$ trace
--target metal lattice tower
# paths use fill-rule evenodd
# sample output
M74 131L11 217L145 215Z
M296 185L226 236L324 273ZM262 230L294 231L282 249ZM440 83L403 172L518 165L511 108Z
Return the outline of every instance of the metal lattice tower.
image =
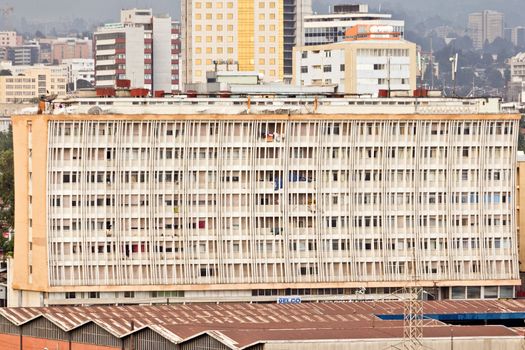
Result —
M423 302L421 299L423 293L423 289L414 285L414 286L403 288L403 294L408 296L404 303L403 344L402 349L407 350L419 350L423 349L422 341L423 337Z
M408 287L403 288L403 293L405 296L403 317L404 321L403 328L403 344L402 349L407 350L422 350L423 348L422 342L423 338L423 320L424 316L422 295L423 297L423 288L417 286L418 282L418 278L415 251L415 247L412 248L411 275L411 280Z

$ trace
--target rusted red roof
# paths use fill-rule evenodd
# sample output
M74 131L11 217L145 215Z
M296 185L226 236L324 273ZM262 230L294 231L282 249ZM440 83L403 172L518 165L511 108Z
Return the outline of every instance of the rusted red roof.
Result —
M71 331L89 322L94 322L118 338L124 337L131 333L148 327L176 344L202 334L213 336L235 348L239 348L259 342L283 340L323 340L382 339L401 338L403 334L403 321L387 321L379 319L376 315L398 315L403 313L403 302L355 302L353 303L309 303L289 305L275 304L184 304L141 306L109 306L26 308L12 308L0 309L0 314L16 325L26 324L39 317L45 317L65 331ZM423 303L425 314L483 313L525 312L525 301L513 300L511 301L436 301ZM455 337L480 337L521 336L520 332L501 326L450 326L437 321L425 320L424 337L450 337L452 332Z

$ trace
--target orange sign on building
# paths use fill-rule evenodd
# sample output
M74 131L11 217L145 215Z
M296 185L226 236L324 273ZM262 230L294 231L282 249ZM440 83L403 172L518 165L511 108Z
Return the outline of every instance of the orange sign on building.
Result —
M347 29L345 33L345 41L370 40L401 40L401 33L394 31L393 26L383 25L365 25L361 24L359 25L353 26Z

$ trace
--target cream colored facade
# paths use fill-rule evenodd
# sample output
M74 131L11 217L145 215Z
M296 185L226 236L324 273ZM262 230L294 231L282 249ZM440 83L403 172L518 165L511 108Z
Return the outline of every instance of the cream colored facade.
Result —
M480 12L471 13L468 17L468 35L473 41L474 48L478 49L482 49L486 42L491 43L497 38L504 38L504 27L505 17L503 13L485 10Z
M337 85L340 93L378 96L379 90L402 90L411 92L417 88L417 73L416 44L403 40L359 40L357 41L348 41L332 44L294 48L293 83L298 86L304 86Z
M29 297L41 304L92 302L140 302L167 295L187 300L256 300L260 296L284 295L289 290L334 300L364 287L373 294L387 294L415 279L417 283L434 291L441 298L484 298L513 297L513 286L519 284L516 205L516 143L519 116L493 114L345 115L193 115L23 116L13 118L15 150L16 220L15 254L12 304Z
M8 47L17 46L17 33L14 31L0 31L0 47Z
M206 83L206 72L215 70L215 61L219 63L217 69L224 70L254 71L263 75L265 81L279 81L283 79L284 71L284 9L283 0L262 1L254 0L220 0L216 1L194 0L182 1L183 79L187 83Z
M67 68L61 66L51 67L41 67L33 68L29 67L21 69L14 66L13 76L0 76L0 103L34 103L36 99L43 95L53 94L62 95L66 94L66 88L68 80L67 72Z

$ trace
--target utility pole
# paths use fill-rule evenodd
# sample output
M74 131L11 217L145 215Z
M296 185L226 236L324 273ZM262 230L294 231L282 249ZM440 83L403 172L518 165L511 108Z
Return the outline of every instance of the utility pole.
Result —
M433 44L432 37L430 37L430 57L431 75L431 90L434 90L434 68L433 49Z
M422 350L423 348L422 342L423 338L423 320L424 316L422 295L423 297L423 289L418 286L418 277L416 265L416 255L415 251L416 247L415 241L412 247L411 276L411 280L409 285L403 289L403 294L408 295L404 301L404 306L403 343L402 350Z
M453 96L456 96L456 86L458 67L458 62L459 56L457 52L454 56L449 59L451 63L452 67L451 66L452 70L453 90Z

